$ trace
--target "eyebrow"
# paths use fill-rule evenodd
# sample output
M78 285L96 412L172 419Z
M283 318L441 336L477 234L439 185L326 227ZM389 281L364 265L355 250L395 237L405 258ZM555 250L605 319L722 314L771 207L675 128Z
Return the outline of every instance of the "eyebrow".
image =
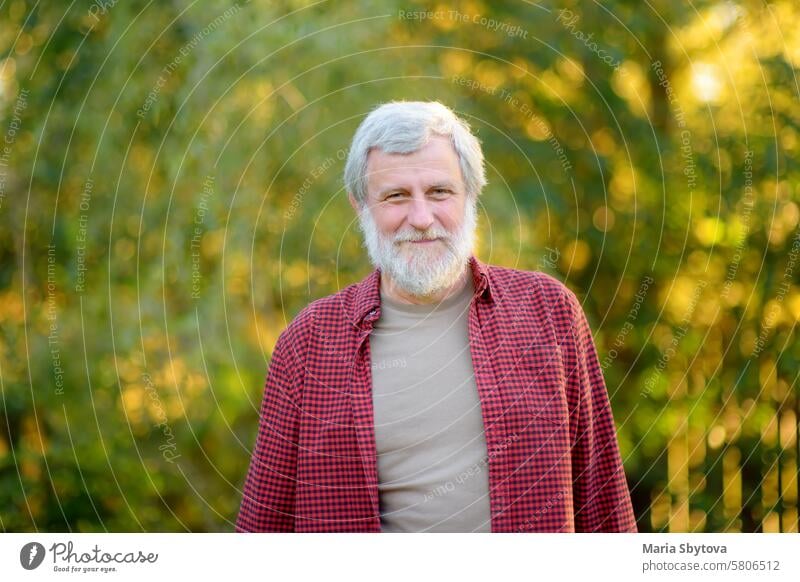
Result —
M455 186L451 182L447 181L443 181L441 182L437 182L432 184L427 187L427 190L438 188L447 188L452 190L456 190ZM381 197L388 194L398 191L407 191L404 187L397 186L384 189L379 192L378 196Z

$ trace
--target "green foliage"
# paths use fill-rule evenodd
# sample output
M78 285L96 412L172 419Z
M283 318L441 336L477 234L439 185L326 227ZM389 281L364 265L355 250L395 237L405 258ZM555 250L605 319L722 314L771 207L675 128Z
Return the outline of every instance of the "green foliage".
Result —
M641 531L797 531L797 444L800 293L798 247L798 37L785 34L800 15L795 2L694 2L692 10L668 2L510 3L457 2L436 10L421 2L313 4L294 2L113 3L35 4L17 0L0 8L0 126L6 147L0 184L0 384L6 429L0 432L0 524L5 531L216 531L232 529L252 445L269 354L280 331L309 302L357 281L371 271L342 185L343 155L360 120L377 104L396 99L441 100L467 119L483 143L490 183L483 194L479 256L491 263L553 273L578 293L591 321L610 394ZM419 9L441 11L423 20L400 16Z

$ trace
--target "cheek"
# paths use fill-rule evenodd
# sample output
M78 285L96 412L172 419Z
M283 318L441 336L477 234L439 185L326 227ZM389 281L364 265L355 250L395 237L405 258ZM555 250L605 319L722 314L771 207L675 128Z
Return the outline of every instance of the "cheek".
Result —
M376 225L380 232L387 234L391 234L397 231L402 224L405 217L405 213L400 205L395 206L389 205L374 208L373 216Z
M456 201L443 203L438 210L437 215L440 223L449 231L453 231L463 222L464 212L464 207Z

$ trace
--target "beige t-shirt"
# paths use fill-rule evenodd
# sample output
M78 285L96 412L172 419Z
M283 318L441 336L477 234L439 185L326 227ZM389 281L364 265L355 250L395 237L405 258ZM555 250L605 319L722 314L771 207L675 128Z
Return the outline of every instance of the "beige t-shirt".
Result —
M468 336L468 314L474 288L470 278L463 290L435 305L410 305L397 302L381 294L381 315L370 336L371 363L381 518L381 530L387 532L491 532L488 473L488 459L481 408L474 376Z

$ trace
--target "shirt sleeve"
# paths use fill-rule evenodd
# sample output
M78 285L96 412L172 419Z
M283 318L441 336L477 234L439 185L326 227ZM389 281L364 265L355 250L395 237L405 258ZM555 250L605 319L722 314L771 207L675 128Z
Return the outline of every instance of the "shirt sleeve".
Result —
M567 316L561 320L570 324L563 336L563 352L567 385L567 394L570 407L570 432L572 441L573 499L576 532L637 532L637 527L617 441L615 425L605 384L589 325L578 300L571 291L567 290L563 296Z
M287 348L286 331L277 340L270 364L262 401L257 439L244 485L242 500L235 528L237 532L288 532L294 530L295 484L297 461L297 446L299 419L299 410L294 397L294 385L291 362L291 348Z

